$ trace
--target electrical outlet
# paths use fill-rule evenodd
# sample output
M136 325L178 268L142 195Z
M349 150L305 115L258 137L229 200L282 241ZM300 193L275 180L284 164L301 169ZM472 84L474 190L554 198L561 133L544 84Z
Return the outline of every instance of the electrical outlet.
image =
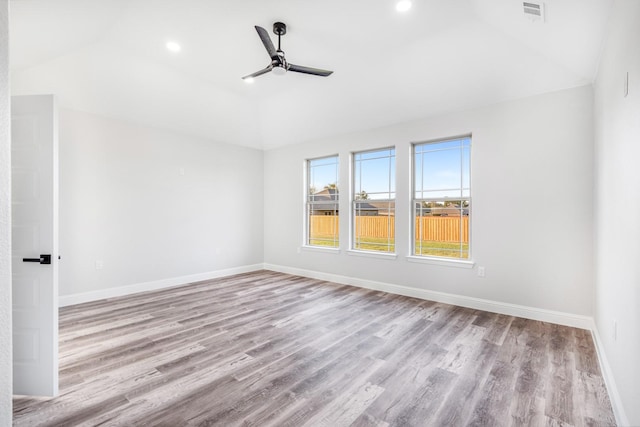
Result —
M96 260L95 263L95 268L96 270L100 270L104 268L104 262L101 260Z
M477 273L478 277L485 277L485 267L483 266L479 267Z

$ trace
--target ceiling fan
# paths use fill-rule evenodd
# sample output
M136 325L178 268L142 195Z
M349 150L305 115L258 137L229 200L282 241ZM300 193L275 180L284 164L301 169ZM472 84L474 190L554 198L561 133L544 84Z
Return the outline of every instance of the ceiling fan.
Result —
M286 61L284 53L280 47L281 36L286 34L286 25L280 21L273 24L273 31L278 37L278 49L276 50L266 30L259 26L254 26L271 59L271 63L265 68L249 75L242 77L243 80L252 79L263 74L273 71L274 74L283 75L288 71L292 71L307 74L326 77L334 73L331 71L303 66L292 64Z

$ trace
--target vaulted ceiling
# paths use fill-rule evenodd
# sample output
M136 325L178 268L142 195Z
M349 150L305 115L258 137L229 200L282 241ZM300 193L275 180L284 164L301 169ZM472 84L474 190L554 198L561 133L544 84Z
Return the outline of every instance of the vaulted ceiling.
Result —
M56 93L61 106L204 137L216 141L266 149L499 102L591 83L595 76L612 0L545 0L545 22L527 20L520 0L414 0L409 12L397 13L394 0L324 0L320 1L272 0L10 0L10 61L13 94ZM288 72L284 77L266 73L249 85L240 78L267 66L270 60L253 27L259 25L271 32L273 21L284 21L289 29L281 43L289 62L333 70L334 74L326 78ZM178 53L167 51L166 41L177 41L182 49Z

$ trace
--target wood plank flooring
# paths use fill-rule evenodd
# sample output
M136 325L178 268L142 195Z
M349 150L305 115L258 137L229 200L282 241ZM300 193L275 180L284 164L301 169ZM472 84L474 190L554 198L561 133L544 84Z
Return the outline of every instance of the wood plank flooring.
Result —
M184 426L189 425L252 426L608 426L616 425L591 338L588 331L378 292L268 271L260 271L164 290L67 307L60 310L60 395L54 399L14 397L14 426Z

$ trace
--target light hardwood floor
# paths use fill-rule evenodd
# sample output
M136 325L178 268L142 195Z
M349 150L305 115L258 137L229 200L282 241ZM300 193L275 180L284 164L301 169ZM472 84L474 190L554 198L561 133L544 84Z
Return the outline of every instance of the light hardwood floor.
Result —
M67 307L60 310L60 396L53 399L14 397L14 425L63 426L92 425L153 426L213 425L230 426L523 426L607 426L616 425L589 331L582 330L267 271L260 271L164 290Z

